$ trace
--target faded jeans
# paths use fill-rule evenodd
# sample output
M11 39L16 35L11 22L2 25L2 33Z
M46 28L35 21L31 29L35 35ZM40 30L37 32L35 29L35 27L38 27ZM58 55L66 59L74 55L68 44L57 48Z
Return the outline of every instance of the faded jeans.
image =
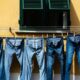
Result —
M21 71L20 75L21 79L22 80L24 80L24 78L22 79L22 77L23 71L22 73L23 65L23 60L24 46L24 40L19 38L13 39L15 38L7 38L6 40L5 53L5 73L6 79L4 80L10 80L10 69L13 57L13 54L16 54L18 60L20 64Z
M66 67L65 72L66 70L65 75L65 80L70 80L70 71L73 57L74 51L75 51L78 59L79 69L80 67L80 35L72 36L74 35L69 35L67 38L67 43L66 47L67 45L66 54L66 65L65 69Z
M40 79L38 80L46 80L46 76L45 67L45 62L44 49L44 39L42 38L27 38L26 40L26 44L25 47L26 45L25 49L25 53L24 56L25 54L24 58L25 56L24 61L24 65L25 63L24 67L25 75L24 80L33 80L32 77L32 59L35 54L36 56L39 68L40 75Z

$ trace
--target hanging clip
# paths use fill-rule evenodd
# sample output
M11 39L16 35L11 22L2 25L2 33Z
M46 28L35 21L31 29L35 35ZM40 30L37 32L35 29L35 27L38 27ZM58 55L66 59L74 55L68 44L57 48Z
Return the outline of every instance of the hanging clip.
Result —
M44 37L42 33L42 38L44 38Z
M47 39L49 37L47 33Z
M11 27L9 27L9 30L10 32L13 36L15 40L14 46L16 43L16 39L15 35L12 31Z
M76 34L76 33L75 31L74 34L74 38Z
M53 34L53 39L55 36L55 34Z

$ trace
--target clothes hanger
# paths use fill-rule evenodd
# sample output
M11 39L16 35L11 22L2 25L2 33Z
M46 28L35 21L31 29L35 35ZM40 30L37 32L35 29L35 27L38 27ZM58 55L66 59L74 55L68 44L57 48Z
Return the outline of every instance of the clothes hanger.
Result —
M15 40L14 45L16 44L16 37L14 33L13 32L11 27L9 27L9 30L12 35L14 39Z
M15 38L15 34L12 32L12 28L10 27L9 26L9 30L13 37Z

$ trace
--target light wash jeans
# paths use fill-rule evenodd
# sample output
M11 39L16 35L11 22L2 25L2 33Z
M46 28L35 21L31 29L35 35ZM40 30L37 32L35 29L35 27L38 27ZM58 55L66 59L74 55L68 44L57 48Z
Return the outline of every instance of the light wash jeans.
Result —
M7 38L6 40L5 53L5 73L6 79L4 80L10 80L10 69L13 57L13 54L16 54L18 60L20 64L21 71L20 76L21 80L24 80L24 78L22 78L23 70L22 72L23 68L23 60L24 46L24 40L19 38L13 39L15 38Z
M25 80L33 80L32 77L32 59L35 54L38 62L38 63L40 75L40 79L38 80L46 80L46 74L45 70L46 72L45 67L45 62L44 49L44 39L40 38L27 38L26 41L25 51L24 58L25 56L24 60L24 64L25 64L23 69L24 69L25 74L24 79ZM35 66L35 65L34 64L34 66Z

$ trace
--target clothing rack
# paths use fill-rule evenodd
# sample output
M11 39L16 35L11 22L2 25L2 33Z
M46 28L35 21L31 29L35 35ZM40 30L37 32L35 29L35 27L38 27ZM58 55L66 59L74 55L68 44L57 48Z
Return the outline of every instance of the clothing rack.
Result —
M5 38L18 38L18 37L15 36L15 33L17 34L25 34L25 35L32 34L33 36L34 37L35 34L41 34L42 36L41 37L43 37L45 40L47 38L49 37L49 34L52 34L53 37L57 34L60 34L62 36L66 35L67 37L69 33L71 33L75 36L77 33L80 34L80 31L78 32L78 31L76 32L76 31L74 31L73 32L69 30L64 30L64 31L49 31L49 30L48 31L26 31L26 30L17 31L14 33L13 30L17 30L17 29L11 29L11 27L9 29L0 29L0 30L5 30L6 31L6 30L9 31L11 33L12 37L1 37L2 39L5 39ZM73 61L73 72L75 72L75 67L74 67L75 66L75 61ZM25 37L21 37L21 38L23 38L25 39L28 38L28 36ZM46 38L44 38L44 34L46 34ZM66 37L63 38L64 40L66 40ZM80 26L79 29L80 29ZM20 37L19 38L20 38ZM74 77L74 76L73 77Z
M35 34L37 34L42 35L39 37L43 37L45 39L49 37L52 37L57 35L58 37L58 33L60 38L60 36L63 37L64 40L66 40L66 37L63 36L66 35L68 36L68 34L73 34L75 37L76 34L80 34L80 31L75 32L77 31L64 30L59 31L61 30L57 30L53 31L55 30L49 30L51 31L47 30L48 31L44 30L45 31L41 30L38 31L34 30L36 31L32 30L33 31L29 30L31 31L25 30L21 30L13 32L13 30L17 30L18 29L13 29L10 27L7 29L0 29L1 30L7 30L11 33L12 37L9 38L24 38L25 39L29 37L27 35L30 34L34 36L35 37L36 37ZM17 35L22 34L26 35L27 36L25 37L16 37L15 34L19 34ZM3 39L8 38L10 37L2 37ZM79 27L76 28L79 29L80 29L80 25ZM46 34L46 37L44 37L44 34ZM48 36L51 35L53 36ZM74 28L73 26L72 28ZM31 38L30 36L29 38Z

